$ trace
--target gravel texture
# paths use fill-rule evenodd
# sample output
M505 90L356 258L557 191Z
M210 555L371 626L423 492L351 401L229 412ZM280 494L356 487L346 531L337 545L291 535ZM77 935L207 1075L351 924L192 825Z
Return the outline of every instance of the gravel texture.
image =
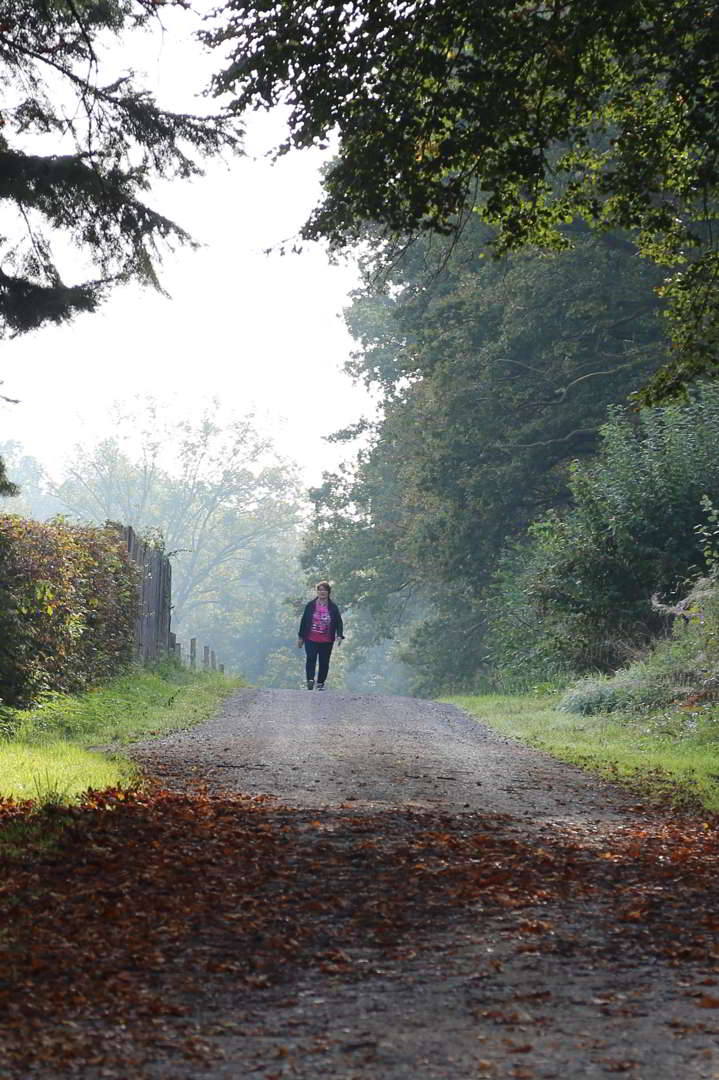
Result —
M251 988L218 979L193 1006L193 1028L208 1050L203 1067L159 1047L146 1075L162 1080L196 1077L320 1080L446 1080L484 1077L581 1079L620 1074L639 1080L719 1080L719 1010L698 1006L719 991L719 953L679 962L640 946L615 945L606 904L573 901L521 912L524 920L536 919L540 936L517 943L516 920L500 911L457 910L393 947L353 941L349 966L302 967L284 972L277 981ZM610 836L642 814L633 795L497 734L452 706L413 699L331 692L239 690L212 720L196 728L132 746L131 755L169 788L184 789L203 783L210 792L267 793L277 798L277 814L303 830L320 866L324 844L346 844L342 824L385 815L396 831L449 817L471 823L492 814L508 843L519 837L537 846L561 834L601 847ZM340 914L320 929L329 940L343 932ZM307 887L323 890L321 869ZM362 866L357 867L356 889L362 890Z
M301 807L331 807L350 802L370 808L409 806L427 809L508 813L532 821L592 822L617 821L632 800L624 792L588 774L495 733L452 705L401 697L284 690L242 690L232 696L215 718L203 725L150 742L134 744L132 755L156 773L165 771L176 782L202 776L213 790L274 794L286 805Z

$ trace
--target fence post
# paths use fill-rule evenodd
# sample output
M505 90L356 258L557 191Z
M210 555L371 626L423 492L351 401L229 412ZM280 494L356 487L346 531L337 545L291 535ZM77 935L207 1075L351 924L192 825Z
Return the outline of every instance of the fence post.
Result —
M190 643L190 666L192 670L196 670L196 654L197 638L191 638Z
M204 646L203 651L203 667L205 670L209 670L210 660L210 650L209 646Z
M219 672L223 674L224 674L225 670L225 668L224 664L220 664L219 667Z
M211 668L214 672L216 669L216 655L214 650L212 650L211 653Z

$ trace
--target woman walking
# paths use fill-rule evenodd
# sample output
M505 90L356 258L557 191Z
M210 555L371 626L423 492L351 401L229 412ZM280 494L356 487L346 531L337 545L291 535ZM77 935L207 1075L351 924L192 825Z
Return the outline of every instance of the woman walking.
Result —
M324 690L329 667L330 657L335 639L340 645L343 639L343 625L340 612L336 604L330 599L331 587L327 580L316 584L316 597L306 605L299 627L297 647L301 648L304 644L306 656L306 683L308 691L315 687L315 670L319 661L317 676L317 690Z

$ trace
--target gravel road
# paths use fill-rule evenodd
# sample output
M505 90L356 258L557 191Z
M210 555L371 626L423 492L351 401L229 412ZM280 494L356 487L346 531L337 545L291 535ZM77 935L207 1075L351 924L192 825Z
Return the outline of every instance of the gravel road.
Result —
M540 927L537 942L517 939L516 919L498 911L464 909L447 916L395 950L352 939L344 953L352 971L309 966L284 973L278 983L252 988L208 984L206 998L194 1002L195 1032L210 1048L207 1068L200 1070L169 1050L159 1050L146 1075L162 1080L190 1077L320 1080L462 1080L481 1077L580 1080L623 1074L635 1080L719 1080L719 1010L697 1007L719 980L718 953L677 963L642 947L614 944L610 900L589 898L522 911L523 924ZM396 830L452 820L456 829L488 828L487 822L512 844L519 838L539 848L565 837L600 850L613 833L627 827L640 812L627 792L498 735L452 706L413 699L331 692L241 690L229 698L216 717L199 727L132 746L132 756L173 790L205 783L210 793L267 793L277 798L277 814L306 838L314 875L308 888L330 888L320 869L323 851L350 845L347 830L382 816ZM322 925L325 936L346 931L339 911L334 924ZM363 889L360 862L354 888Z
M285 804L298 807L330 807L349 802L372 809L397 807L505 813L533 822L606 822L620 818L632 800L620 789L600 782L593 776L499 735L451 705L403 697L286 690L242 690L233 695L214 719L200 726L160 739L134 745L132 754L154 772L168 772L174 784L202 776L212 790L273 794Z

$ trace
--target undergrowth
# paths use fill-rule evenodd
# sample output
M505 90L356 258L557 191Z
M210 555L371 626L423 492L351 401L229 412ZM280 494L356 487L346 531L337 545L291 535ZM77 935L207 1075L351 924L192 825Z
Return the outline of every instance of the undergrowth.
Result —
M596 675L583 678L568 689L558 705L561 711L591 715L601 713L625 712L636 713L641 717L660 709L681 706L689 709L695 719L708 720L707 732L717 734L716 728L712 728L711 719L719 694L719 586L714 575L697 581L685 600L673 608L654 603L674 617L671 636L659 640L639 659L611 675Z

